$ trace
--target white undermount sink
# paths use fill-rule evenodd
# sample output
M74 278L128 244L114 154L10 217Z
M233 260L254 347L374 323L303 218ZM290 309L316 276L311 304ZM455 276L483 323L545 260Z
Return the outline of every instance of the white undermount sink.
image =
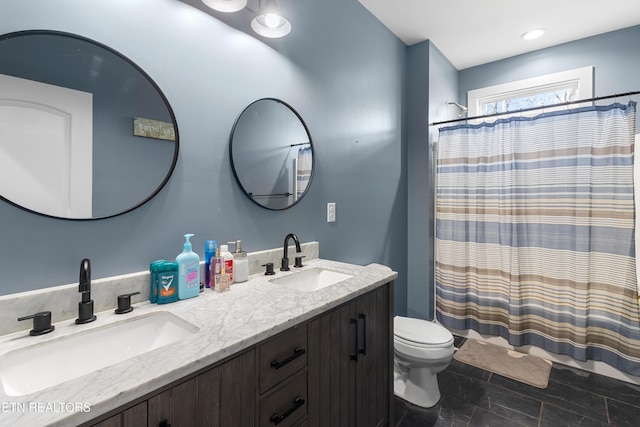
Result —
M0 380L6 394L10 396L18 396L30 394L98 370L182 339L198 331L197 327L170 313L163 311L141 316L83 331L8 352L0 357Z
M271 283L281 285L292 289L304 291L313 291L327 287L351 278L353 277L352 275L319 268L312 268L283 277L270 280Z

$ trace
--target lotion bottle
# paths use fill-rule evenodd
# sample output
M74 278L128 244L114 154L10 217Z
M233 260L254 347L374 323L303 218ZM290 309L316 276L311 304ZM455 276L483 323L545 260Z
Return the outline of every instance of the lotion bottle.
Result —
M249 272L249 265L248 261L247 252L242 250L242 241L238 240L234 242L228 242L235 244L235 250L233 253L233 271L234 275L233 279L234 283L244 282L248 280Z
M229 280L230 284L234 284L234 258L232 254L228 251L228 245L221 245L220 250L220 255L224 260L224 272L229 275Z
M176 262L178 265L178 295L181 300L195 297L198 295L200 288L200 262L199 257L196 253L192 251L192 246L189 239L194 235L192 234L184 234L185 240L183 247L183 252L176 257Z

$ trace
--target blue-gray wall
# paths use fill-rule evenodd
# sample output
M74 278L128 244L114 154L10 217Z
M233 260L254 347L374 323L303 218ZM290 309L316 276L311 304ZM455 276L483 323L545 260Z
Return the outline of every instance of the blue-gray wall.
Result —
M408 229L407 238L407 313L408 317L427 318L429 295L428 279L431 268L429 262L429 235L428 213L432 205L428 197L428 188L431 184L427 166L429 158L428 123L429 77L429 54L432 44L428 41L409 46L407 57L407 81L406 116L408 197L407 214Z
M595 36L486 64L462 70L459 74L459 98L463 104L467 99L467 91L474 89L587 66L594 66L594 96L601 96L632 91L640 90L640 26L636 26ZM627 102L629 97L617 99L621 102Z
M407 212L408 223L407 244L408 249L407 278L407 316L426 319L434 319L434 253L433 249L434 235L434 211L433 204L434 196L433 169L434 153L432 149L429 122L450 118L446 101L457 101L457 70L432 42L427 41L409 46L407 58L406 126L407 132L408 207Z
M457 72L435 45L428 41L407 48L355 0L279 0L293 21L293 31L287 38L265 42L244 33L187 4L190 0L153 0L97 2L62 0L54 2L0 0L0 33L31 29L50 29L76 33L108 45L136 62L152 77L166 95L175 112L180 132L180 154L174 175L158 196L142 207L123 216L97 221L57 220L25 212L9 204L0 202L0 295L76 282L81 258L91 257L94 278L145 270L152 259L173 257L182 250L182 233L195 232L194 247L201 248L205 239L243 240L248 251L280 246L286 233L296 232L302 241L319 240L322 257L360 264L375 262L386 264L401 273L396 285L395 312L425 319L433 316L432 156L429 145L429 122L450 118L456 111L443 103L451 99L465 104L467 90L588 65L595 66L595 93L599 95L640 89L640 26L610 33ZM263 97L279 97L294 106L307 123L315 144L316 172L307 197L289 211L270 211L259 208L242 194L235 181L229 164L228 137L236 117L250 102ZM326 202L337 202L337 223L326 223Z
M407 222L406 161L402 127L406 47L356 0L280 0L278 5L292 16L293 30L286 38L266 43L231 27L211 16L178 0L105 1L67 0L44 2L37 0L0 0L0 34L27 29L53 29L79 34L108 45L133 60L152 77L166 95L176 114L180 135L180 153L176 170L165 188L154 199L135 211L110 219L95 221L66 221L31 214L6 203L0 203L0 295L76 282L81 258L91 258L94 278L145 270L152 259L175 257L182 249L183 233L194 232L194 247L202 249L205 239L243 240L247 251L279 247L288 232L296 233L302 241L319 240L322 257L359 264L380 262L398 271L396 311L406 312L406 238ZM315 145L316 171L308 195L292 209L281 211L263 210L246 198L235 183L229 161L228 138L235 119L250 102L263 97L279 97L294 106L308 124ZM326 223L326 202L337 202L337 223Z

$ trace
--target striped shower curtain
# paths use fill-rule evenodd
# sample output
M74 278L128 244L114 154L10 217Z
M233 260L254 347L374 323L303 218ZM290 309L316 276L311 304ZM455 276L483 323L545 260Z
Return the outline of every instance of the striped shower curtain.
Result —
M440 129L437 160L436 233L436 260L437 318L443 325L462 330L472 329L482 334L504 337L513 346L532 345L579 360L603 361L626 373L640 375L640 316L636 275L634 235L633 159L635 124L635 103L582 108L543 114L532 118L518 117L498 120L494 123L468 124Z
M301 197L305 192L308 186L311 176L313 162L312 157L313 155L311 147L307 147L298 149L296 172L296 183L295 200Z

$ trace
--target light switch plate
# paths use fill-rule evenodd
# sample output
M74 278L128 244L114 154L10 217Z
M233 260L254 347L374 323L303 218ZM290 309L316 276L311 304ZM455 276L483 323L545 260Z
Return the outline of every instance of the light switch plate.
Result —
M331 202L327 204L327 222L335 222L336 220L336 204L335 202Z

